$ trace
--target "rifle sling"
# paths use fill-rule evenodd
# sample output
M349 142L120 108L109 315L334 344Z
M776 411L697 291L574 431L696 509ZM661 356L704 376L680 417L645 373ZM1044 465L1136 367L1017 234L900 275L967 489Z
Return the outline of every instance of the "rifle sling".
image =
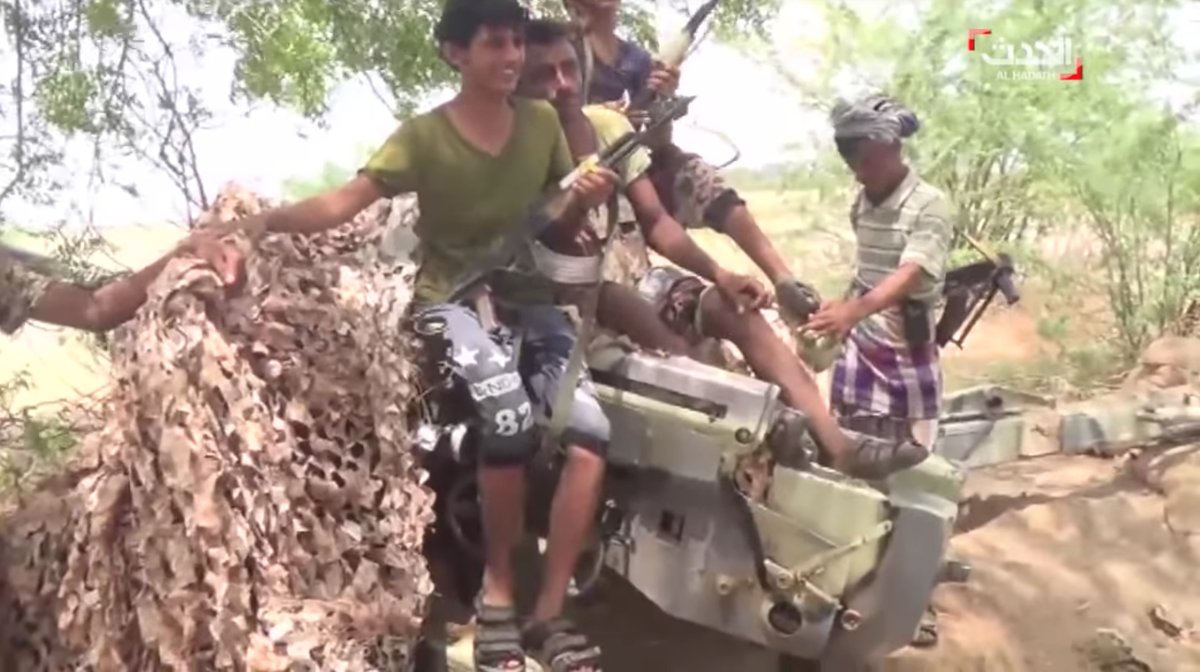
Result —
M579 305L581 324L566 367L557 387L551 410L549 425L546 434L546 443L551 446L558 444L569 419L574 400L574 393L583 368L585 355L595 325L598 300L604 283L603 268L609 252L616 238L618 210L617 195L615 191L607 206L607 235L602 249L600 261L600 274L593 285L586 290Z

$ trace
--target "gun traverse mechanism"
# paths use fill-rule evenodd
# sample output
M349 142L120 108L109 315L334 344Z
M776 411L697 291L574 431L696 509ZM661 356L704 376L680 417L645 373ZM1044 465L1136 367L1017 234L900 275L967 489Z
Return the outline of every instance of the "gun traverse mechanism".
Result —
M948 343L953 343L961 349L965 340L998 293L1003 295L1008 305L1013 305L1021 299L1013 280L1015 269L1009 256L1003 253L994 254L966 233L960 232L970 245L983 256L984 260L956 268L947 272L943 292L945 306L936 328L936 342L939 347L944 347Z
M450 294L448 301L452 303L463 299L482 281L495 271L509 266L523 245L539 237L565 213L573 198L571 188L582 176L599 168L611 169L629 157L645 141L646 137L665 124L685 116L694 97L684 96L661 101L651 107L650 121L644 129L628 132L596 154L586 159L531 205L524 220L526 226L517 228L505 239L497 253L459 283Z

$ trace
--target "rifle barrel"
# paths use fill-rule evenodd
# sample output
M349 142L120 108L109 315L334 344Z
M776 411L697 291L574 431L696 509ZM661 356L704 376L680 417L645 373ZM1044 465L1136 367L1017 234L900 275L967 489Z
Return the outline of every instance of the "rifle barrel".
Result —
M22 265L37 272L48 275L57 275L65 272L62 263L50 257L25 250L0 242L0 254L7 256Z
M689 19L684 29L688 32L690 38L694 39L697 32L701 24L705 21L715 8L720 0L709 0L696 11Z

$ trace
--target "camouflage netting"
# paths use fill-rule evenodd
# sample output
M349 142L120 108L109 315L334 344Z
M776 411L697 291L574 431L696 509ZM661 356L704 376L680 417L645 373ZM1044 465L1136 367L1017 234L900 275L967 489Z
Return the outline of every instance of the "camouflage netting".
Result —
M103 429L87 438L79 456L65 473L44 484L1 521L4 548L3 659L10 669L158 670L162 669L337 670L397 669L410 646L432 586L421 553L424 530L432 519L432 498L409 451L405 412L414 388L409 343L398 326L410 296L412 265L394 266L378 259L377 242L393 203L381 201L351 223L314 239L267 236L247 260L247 284L227 294L209 268L194 260L175 260L161 276L136 319L116 334L113 358L114 386ZM266 205L251 193L227 187L208 219L226 221L258 211Z

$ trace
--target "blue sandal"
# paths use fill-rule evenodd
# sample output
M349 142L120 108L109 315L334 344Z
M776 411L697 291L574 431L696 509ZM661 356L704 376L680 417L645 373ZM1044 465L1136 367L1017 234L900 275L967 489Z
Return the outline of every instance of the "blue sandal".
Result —
M587 638L579 632L572 622L565 618L559 617L543 623L531 624L524 632L523 641L527 649L534 652L533 658L543 665L547 672L577 672L588 669L592 672L602 672L600 647L590 644Z

